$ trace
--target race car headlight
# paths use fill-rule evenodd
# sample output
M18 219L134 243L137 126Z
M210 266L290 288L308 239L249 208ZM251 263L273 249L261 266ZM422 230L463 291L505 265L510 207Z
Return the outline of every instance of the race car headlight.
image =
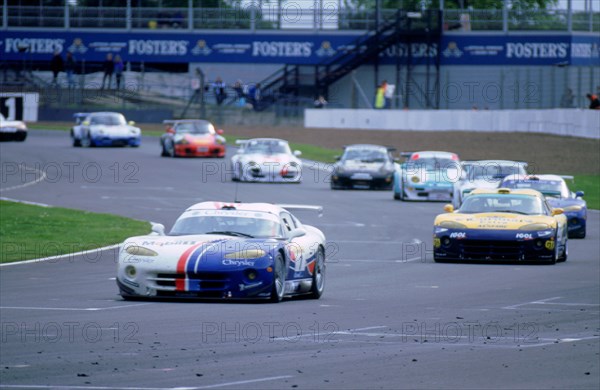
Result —
M448 231L448 228L441 227L439 226L435 226L434 229L434 234L439 234L444 233Z
M266 251L259 249L247 249L249 250L244 250L227 254L223 256L226 259L233 259L237 260L244 259L255 259L263 257L266 255Z
M464 229L468 228L463 224L458 222L452 221L443 221L439 223L438 227L441 227L451 229Z
M226 142L225 138L220 136L219 136L215 138L215 142L220 145L224 145Z
M550 229L551 228L548 224L542 223L534 223L526 225L520 227L519 230L524 230L533 231Z
M419 183L420 182L420 178L416 176L412 176L414 177L411 177L411 182L415 183Z
M125 267L124 272L127 277L132 279L135 278L135 277L137 273L136 269L133 265L129 265Z
M563 208L564 212L574 212L581 211L582 209L582 207L577 205L572 205L574 206L568 206Z
M335 172L338 173L343 173L345 170L343 166L342 165L338 165L335 169Z
M135 134L136 134L136 135L140 133L140 130L137 128L130 128L130 133Z
M180 135L176 135L174 138L174 142L180 144L189 144L189 141L184 137L186 136Z
M553 230L549 229L547 230L542 230L537 232L539 238L540 237L545 237L549 236L553 234Z
M131 245L125 249L125 252L131 255L142 256L156 256L159 254L158 253L150 249L143 247L135 245Z

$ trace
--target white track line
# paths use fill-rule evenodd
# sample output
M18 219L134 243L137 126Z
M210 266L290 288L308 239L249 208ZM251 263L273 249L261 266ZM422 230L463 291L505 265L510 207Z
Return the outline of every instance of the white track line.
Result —
M57 388L69 390L198 390L232 386L241 385L245 385L262 382L270 381L293 378L291 375L285 375L283 376L267 377L241 381L228 382L202 386L178 387L156 388L158 387L125 387L121 386L117 387L109 386L76 386L54 385L14 385L0 384L0 388L11 389L55 389Z
M40 170L33 168L28 168L39 173L40 177L33 181L22 184L9 187L5 188L0 188L0 192L5 192L18 189L24 188L38 183L42 181L46 178L46 173ZM27 168L26 164L19 164L19 168L22 169L22 166L23 167Z
M58 260L64 258L77 256L84 255L92 253L96 253L100 251L113 250L111 249L119 248L121 244L116 244L114 245L108 246L89 250L72 253L61 255L52 256L43 258L27 260L8 263L4 263L0 264L0 267L12 266L17 265L27 264L54 260Z
M149 302L147 303L131 304L127 305L113 306L102 308L71 308L49 307L30 307L8 306L0 306L0 310L39 310L62 311L101 311L118 309L149 305L152 304Z
M4 197L0 197L0 200L18 203L24 204L31 205L48 208L55 207L47 204L35 202L20 200L9 198Z

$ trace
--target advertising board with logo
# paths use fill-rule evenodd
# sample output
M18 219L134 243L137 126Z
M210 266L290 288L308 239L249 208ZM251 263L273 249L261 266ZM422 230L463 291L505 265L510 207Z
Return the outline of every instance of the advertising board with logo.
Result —
M218 63L261 63L314 65L326 63L350 51L360 52L364 49L357 40L360 36L355 34L269 34L265 33L251 34L243 33L227 34L194 32L185 34L179 33L131 33L56 31L51 34L41 31L4 31L0 40L0 51L3 59L15 61L27 60L36 61L49 61L55 51L65 52L70 51L79 59L95 62L102 62L108 53L119 54L126 61L168 63L209 62ZM380 64L395 64L398 57L411 58L412 64L422 64L440 55L440 65L566 65L589 66L600 65L600 36L589 34L535 34L517 35L468 33L464 34L444 34L439 43L428 44L424 41L401 42L383 51L380 56Z

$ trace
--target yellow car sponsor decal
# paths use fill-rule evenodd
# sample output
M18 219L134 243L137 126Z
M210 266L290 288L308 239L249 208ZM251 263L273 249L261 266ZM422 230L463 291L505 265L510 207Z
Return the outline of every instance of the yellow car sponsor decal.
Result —
M482 213L478 214L443 214L438 216L435 221L435 226L443 222L456 222L462 224L468 229L486 229L509 230L517 230L524 226L536 223L546 224L552 228L556 228L556 221L553 217L541 215L532 216L512 215L505 213Z

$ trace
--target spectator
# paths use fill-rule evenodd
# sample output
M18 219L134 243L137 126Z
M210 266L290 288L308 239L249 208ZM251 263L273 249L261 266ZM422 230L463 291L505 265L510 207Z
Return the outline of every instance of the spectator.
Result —
M217 78L213 84L213 90L215 94L216 101L218 105L221 105L226 98L227 97L226 90L226 85L219 76Z
M121 81L124 68L124 65L120 55L116 55L114 59L113 68L115 76L117 90L120 89Z
M590 102L589 109L593 109L600 110L600 101L597 95L592 94L588 93L586 96Z
M244 87L241 80L238 79L234 84L233 88L236 94L236 104L241 107L245 106L245 98Z
M75 87L75 83L73 77L75 71L76 65L75 59L74 58L71 52L67 52L65 62L64 68L66 73L68 86L69 88L73 88Z
M248 96L249 100L253 107L255 111L260 111L260 106L262 98L262 94L261 85L262 84L258 83L249 88L248 92Z
M574 97L575 99L573 92L571 88L567 88L563 94L561 98L560 108L573 108L574 106Z
M384 80L377 88L375 98L375 103L374 105L375 109L383 109L385 106L385 92L386 84L387 84Z
M110 89L112 81L112 77L114 70L114 66L113 57L111 53L107 53L106 59L103 63L102 68L104 73L102 83L101 89L104 89L104 87L106 79L108 79L108 89Z
M64 68L64 64L60 51L56 50L54 53L50 66L53 74L53 79L52 84L56 85L57 83L57 79L59 74Z
M395 85L391 84L389 84L384 80L385 87L384 96L385 102L385 106L386 110L391 108L391 104L395 90Z
M314 102L314 107L317 108L325 108L325 107L328 103L324 97L323 95L319 95L317 99Z

